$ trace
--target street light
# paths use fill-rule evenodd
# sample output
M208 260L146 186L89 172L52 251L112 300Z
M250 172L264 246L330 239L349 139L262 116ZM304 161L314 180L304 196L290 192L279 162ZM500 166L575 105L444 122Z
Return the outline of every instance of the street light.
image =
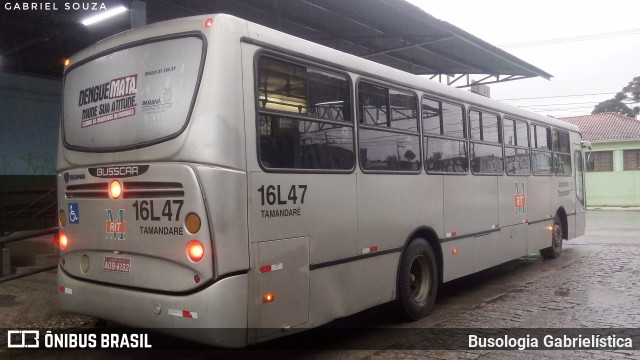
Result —
M110 10L102 12L98 14L85 19L81 21L82 25L89 26L117 15L124 12L129 10L125 7L121 5Z

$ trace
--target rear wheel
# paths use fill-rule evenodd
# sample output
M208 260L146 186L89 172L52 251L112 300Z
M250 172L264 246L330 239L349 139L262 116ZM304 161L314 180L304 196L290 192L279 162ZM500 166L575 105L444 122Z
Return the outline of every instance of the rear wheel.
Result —
M560 220L556 214L553 220L553 225L551 246L547 248L540 250L542 257L546 259L554 259L560 256L562 251L563 235L562 222L561 224Z
M427 315L432 310L437 292L438 282L438 276L436 259L433 250L426 240L419 238L413 240L409 245L403 255L400 268L398 290L398 305L403 315L410 320L417 320Z

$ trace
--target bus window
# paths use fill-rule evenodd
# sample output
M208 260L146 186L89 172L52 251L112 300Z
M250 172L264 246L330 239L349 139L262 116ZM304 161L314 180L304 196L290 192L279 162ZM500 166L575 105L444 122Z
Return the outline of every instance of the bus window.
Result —
M471 169L474 174L483 174L498 175L503 173L504 164L502 146L493 144L500 144L502 141L498 115L474 110L469 112L471 145Z
M424 97L422 101L423 133L430 135L425 137L424 142L426 158L425 161L425 168L428 173L449 173L466 174L468 171L468 166L469 162L468 157L467 142L451 138L465 139L464 112L462 106Z
M276 169L329 170L349 170L353 168L355 160L353 153L353 128L350 107L349 83L346 77L324 71L263 56L258 60L258 126L259 142L258 149L260 162L265 168Z
M118 151L156 144L177 137L188 125L203 67L203 40L195 35L172 39L147 42L143 44L115 49L72 67L65 75L63 101L62 131L65 147L89 152Z
M467 143L464 141L427 137L425 146L427 147L425 166L428 173L468 173L468 160Z
M506 118L503 122L503 130L505 145L505 168L507 175L529 175L531 172L531 166L529 148L528 125L526 121Z
M570 145L569 140L569 133L565 131L553 130L553 144L554 158L555 174L563 176L570 176L572 172L571 165Z
M461 106L427 98L422 99L423 129L424 133L439 135L461 138L465 138L463 110Z
M550 128L542 125L532 124L531 127L532 168L534 175L553 175L551 147L551 132Z
M363 170L376 171L403 171L416 173L420 171L421 155L419 141L416 96L411 93L379 86L364 82L360 82L358 86L359 138L360 160Z
M503 167L502 148L498 146L475 143L471 143L471 169L474 174L503 174Z

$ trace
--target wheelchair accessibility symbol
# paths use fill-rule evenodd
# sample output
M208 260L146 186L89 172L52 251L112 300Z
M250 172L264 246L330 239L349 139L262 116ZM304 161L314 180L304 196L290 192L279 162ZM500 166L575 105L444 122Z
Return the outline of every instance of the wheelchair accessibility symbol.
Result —
M79 224L80 221L79 216L79 208L78 203L69 203L69 209L68 222L71 224Z

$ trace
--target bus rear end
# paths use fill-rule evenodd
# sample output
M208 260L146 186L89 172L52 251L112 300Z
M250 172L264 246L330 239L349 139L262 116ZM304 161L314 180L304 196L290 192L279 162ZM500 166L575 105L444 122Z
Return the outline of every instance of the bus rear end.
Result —
M246 236L235 236L229 228L246 228L246 210L237 205L229 207L239 224L231 225L221 213L221 203L246 204L245 174L240 163L222 160L230 135L213 134L203 139L202 128L229 127L235 120L242 125L242 118L232 119L231 110L211 109L216 101L203 99L215 91L204 83L221 70L207 70L207 62L216 61L216 55L211 55L212 29L201 18L181 20L152 26L114 37L77 55L65 73L62 123L58 165L58 192L61 258L58 275L59 302L63 311L85 314L135 327L155 328L181 337L221 346L242 346L246 344L247 308L247 248ZM240 256L235 269L228 265L234 256ZM233 61L234 51L229 48L226 61ZM225 158L243 157L243 153Z

